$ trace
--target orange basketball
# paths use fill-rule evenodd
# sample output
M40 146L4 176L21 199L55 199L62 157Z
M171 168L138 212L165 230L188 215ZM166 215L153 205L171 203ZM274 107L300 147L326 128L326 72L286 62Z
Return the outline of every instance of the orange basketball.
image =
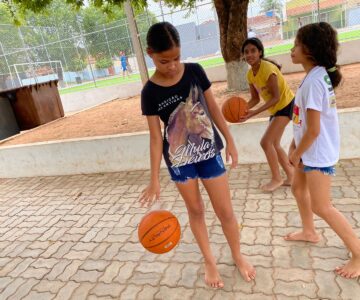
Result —
M179 241L181 232L180 225L177 218L170 212L166 210L157 210L150 212L143 217L138 227L138 234L139 240L143 247L149 251L158 254L160 254L168 252L174 248Z
M231 123L235 123L240 121L240 117L246 115L246 114L248 110L248 106L247 101L240 97L233 96L226 100L225 101L222 106L222 112L226 120Z

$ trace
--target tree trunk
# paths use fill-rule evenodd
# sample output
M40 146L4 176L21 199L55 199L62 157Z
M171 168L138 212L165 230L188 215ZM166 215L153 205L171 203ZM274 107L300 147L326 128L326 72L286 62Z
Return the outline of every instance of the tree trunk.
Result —
M226 64L228 89L233 90L245 90L249 88L246 81L247 64L242 60L241 47L244 41L247 37L247 12L249 0L214 0L215 7L218 15L220 32L220 43L222 54Z

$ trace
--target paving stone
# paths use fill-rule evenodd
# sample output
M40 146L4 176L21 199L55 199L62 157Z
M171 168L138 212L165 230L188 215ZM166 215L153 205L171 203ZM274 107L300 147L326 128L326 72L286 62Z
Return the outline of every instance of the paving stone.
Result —
M10 299L21 299L27 295L31 290L38 282L37 280L33 279L27 279L25 283L21 284L20 288L19 286L15 293L11 295ZM1 293L0 295L1 297Z
M360 283L355 279L347 279L343 278L340 276L336 276L335 282L336 281L341 290L341 291L340 295L341 299L346 299L357 300L358 296L359 294L360 296Z
M81 282L79 285L73 292L70 299L75 300L85 300L89 299L89 296L88 296L91 289L94 288L95 284L96 283Z
M324 299L339 299L340 297L340 289L335 279L337 275L333 272L327 272L319 270L315 270L315 276L314 280L318 287L318 291L317 294L319 298Z
M3 290L0 295L1 297L1 299L7 299L8 297L11 298L11 296L15 293L17 292L15 291L27 281L22 278L16 278L6 286Z
M126 287L115 283L111 284L101 283L99 283L95 285L95 287L89 292L94 295L99 297L108 296L109 296L113 298L119 298L119 296L121 293L125 288ZM132 298L135 299L135 298L136 297Z
M92 252L88 258L91 259L98 259L103 256L106 251L111 245L108 243L100 243Z
M137 264L138 263L130 262L125 262L121 267L118 274L113 280L122 284L127 282L126 281L132 276L132 273L135 268Z
M47 300L54 299L56 295L52 294L49 292L40 293L35 291L30 291L30 293L25 296L22 300Z
M91 252L87 251L84 251L70 250L68 253L63 256L63 258L71 260L84 260L89 256Z
M83 262L79 260L72 260L71 263L66 266L62 273L56 277L58 280L65 281L69 281L69 280L77 271L80 266ZM59 266L60 270L63 266Z
M314 269L317 269L325 271L330 271L330 272L334 271L336 267L340 266L345 264L345 260L343 260L335 258L320 258L314 257L313 259L313 263L312 265Z
M143 289L139 292L137 296L137 300L151 300L155 299L155 294L158 293L159 289L159 287L155 287L148 285L144 284L146 285L143 285Z
M76 282L70 281L68 281L59 291L54 299L57 300L66 300L71 298L72 294L76 288L78 288L80 284Z
M299 268L288 268L290 269L284 268L274 268L274 274L273 276L275 280L290 281L297 281L312 282L314 278L314 271L310 269L311 270L306 270Z
M182 286L186 288L192 289L195 285L195 281L196 282L198 278L198 274L200 267L200 265L199 264L187 263L182 270L180 279L177 283L178 286Z
M158 293L156 294L154 299L158 300L162 299L166 299L179 300L191 299L195 291L192 288L191 290L180 287L181 288L177 287L173 288L165 286L161 286ZM124 294L123 292L121 296L125 295Z
M161 275L168 266L167 264L163 263L156 262L152 263L146 262L142 262L144 263L140 263L136 268L136 272L137 271L144 273L161 273Z
M316 296L317 286L313 283L307 283L299 281L286 282L279 280L275 282L274 292L277 293L282 294L286 296L301 296L303 295L310 298L316 298Z
M35 268L31 266L30 266L23 272L22 272L21 276L25 278L35 278L39 280L43 278L46 274L50 272L50 269L44 268Z
M30 265L36 260L32 258L26 258L16 266L16 268L9 273L8 276L15 278L20 276L28 267Z
M170 263L167 269L166 269L162 279L161 280L162 284L169 286L176 286L178 281L181 279L181 273L184 266L183 264L175 263Z
M272 279L273 274L273 270L268 268L257 267L256 270L256 278L255 283L253 288L253 292L264 293L262 294L268 295L272 295L274 286L274 282Z
M197 288L192 296L192 299L195 300L213 299L214 296L216 292L213 290L206 288L208 289L201 288ZM140 298L138 299L140 300Z
M124 263L116 261L112 261L106 268L105 272L104 273L99 279L99 281L106 283L111 283L113 280L119 273L120 268L124 265Z
M42 257L48 258L50 257L57 252L60 247L64 244L64 242L58 241L54 242L51 242L49 246L46 250L46 251L41 254Z
M57 294L58 292L66 283L58 280L52 281L46 279L42 279L44 280L38 281L38 284L34 286L32 290L42 293L43 292L49 292L53 294Z
M14 278L8 277L0 277L0 291L4 289L8 284L14 280Z
M59 275L63 273L67 266L69 266L72 262L69 260L61 259L63 260L59 260L59 261L52 269L48 274L46 274L45 278L49 280L55 280Z
M102 259L109 260L113 259L115 255L119 253L119 249L123 246L121 243L114 243L110 245L111 246L107 248L105 252L101 257Z
M93 282L91 283L97 282L97 279L104 273L94 270L90 271L86 271L79 269L71 278L71 280L73 280L77 282Z
M312 260L309 255L309 248L303 247L297 247L293 246L295 247L291 247L290 253L291 257L291 265L294 267L302 268L307 269L311 268L312 262Z

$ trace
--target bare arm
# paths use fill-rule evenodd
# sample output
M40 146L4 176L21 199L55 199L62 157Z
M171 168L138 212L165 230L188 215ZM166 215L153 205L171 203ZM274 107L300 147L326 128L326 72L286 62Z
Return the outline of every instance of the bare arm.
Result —
M299 144L290 156L290 161L294 166L298 166L299 163L302 155L313 143L318 136L320 132L320 112L312 109L308 109L307 112L307 129Z
M278 84L277 77L275 74L271 74L269 78L268 77L267 85L266 85L268 90L272 97L271 98L271 99L257 109L253 111L251 116L254 116L266 110L275 105L279 102L280 98L280 96Z
M260 101L260 98L258 93L253 84L250 84L250 90L251 98L248 103L248 108L250 109L257 105Z
M229 162L229 156L231 156L232 163L231 166L233 168L237 165L238 161L238 156L233 137L232 136L224 118L218 106L212 93L211 88L208 88L204 93L208 108L210 114L216 126L220 131L224 137L227 145L226 150L226 161Z
M140 197L140 201L142 206L148 204L148 206L151 205L154 200L158 200L160 195L160 188L159 175L160 165L162 157L163 145L162 135L161 131L160 120L158 116L147 116L147 120L149 128L150 134L150 158L151 170L150 181L149 185L145 188Z

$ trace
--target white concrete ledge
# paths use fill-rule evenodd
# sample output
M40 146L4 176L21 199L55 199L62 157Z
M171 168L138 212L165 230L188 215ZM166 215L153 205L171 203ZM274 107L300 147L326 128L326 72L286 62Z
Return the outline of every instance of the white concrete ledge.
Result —
M0 147L0 178L8 178L42 176L64 175L88 173L96 173L146 169L150 168L149 157L149 136L147 132L131 134L125 134L68 140ZM258 119L242 124L234 124L229 127L234 136L239 154L239 163L257 163L266 162L265 157L259 145L260 140L268 123L268 119ZM360 123L360 108L346 109L339 111L339 116L341 132L341 158L360 158L360 131L358 127ZM282 143L287 150L292 138L292 128L287 126Z

